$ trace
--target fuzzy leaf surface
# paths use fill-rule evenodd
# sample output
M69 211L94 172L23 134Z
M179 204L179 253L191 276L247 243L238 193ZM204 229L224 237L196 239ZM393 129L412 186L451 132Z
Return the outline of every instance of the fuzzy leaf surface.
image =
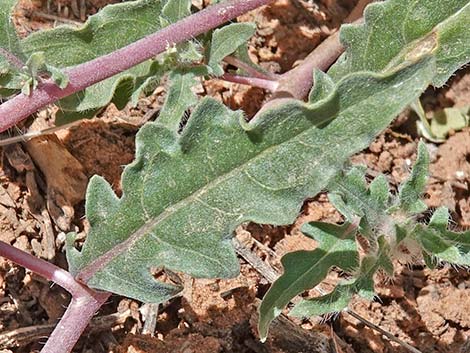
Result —
M44 52L47 64L60 68L70 67L93 59L125 46L161 28L158 20L166 1L142 0L138 1L109 5L95 15L91 16L83 26L76 28L69 26L60 26L50 30L35 32L21 41L21 47L28 56L36 52ZM61 100L60 105L62 109L70 111L84 111L97 109L105 106L113 100L116 90L122 87L126 92L125 100L129 100L132 93L140 87L148 76L156 73L155 63L147 61L121 73L94 85L79 93Z
M347 307L353 296L357 294L369 300L373 300L375 295L374 288L374 274L381 268L390 270L393 266L388 255L388 247L383 238L379 240L379 250L377 254L367 255L361 260L361 263L354 279L337 285L332 292L322 296L301 301L290 311L289 315L296 317L310 317L340 311Z
M331 267L336 266L347 272L352 270L358 266L358 254L355 241L355 237L357 230L356 226L349 223L339 226L333 224L314 222L302 226L302 233L318 241L318 247L312 251L297 251L286 254L281 261L285 272L274 282L264 297L259 309L260 318L258 324L260 337L262 341L266 339L269 325L273 319L279 315L292 298L304 291L314 287L326 277Z
M184 113L187 108L196 104L197 102L197 98L191 90L195 83L195 76L193 72L184 73L175 71L169 75L170 84L165 102L160 112L158 119L160 124L167 126L170 130L177 131Z
M343 45L347 48L345 53L329 71L336 80L352 72L365 71L379 72L414 59L416 55L427 53L434 56L437 62L435 76L432 81L434 86L442 86L456 70L470 61L470 1L466 0L418 0L411 2L407 0L389 0L383 2L373 3L366 8L364 15L365 23L360 25L344 25L341 30L340 39Z
M179 289L156 282L150 275L149 269L163 267L187 273L195 277L229 277L238 274L238 263L230 240L233 230L240 224L247 221L276 225L289 224L293 222L305 198L316 195L341 168L350 155L368 146L375 136L386 127L395 116L424 90L429 83L434 68L432 60L425 59L407 68L385 75L363 73L351 75L338 83L326 98L318 102L308 103L292 100L268 110L249 124L244 121L241 112L232 112L214 100L204 99L197 107L180 135L157 122L148 124L139 131L136 140L136 160L124 170L122 181L123 196L118 200L110 186L100 177L92 178L87 194L86 213L92 227L80 252L72 247L73 238L69 238L68 259L72 273L94 288L106 290L148 302L160 302L175 294Z
M241 46L246 43L248 39L254 35L256 29L255 25L248 23L233 23L222 28L216 29L213 33L208 61L208 65L216 76L219 76L223 74L223 70L219 63L227 56L233 53Z
M455 232L448 230L448 225L450 217L448 209L442 206L435 211L428 225L417 224L413 232L413 235L422 247L425 254L434 260L443 261L453 264L465 266L470 266L470 231L462 232Z
M424 191L428 177L429 161L430 157L425 144L421 141L418 146L417 158L412 170L411 174L407 180L401 185L399 192L400 208L411 214L415 214L423 212L427 209L426 205L420 198Z

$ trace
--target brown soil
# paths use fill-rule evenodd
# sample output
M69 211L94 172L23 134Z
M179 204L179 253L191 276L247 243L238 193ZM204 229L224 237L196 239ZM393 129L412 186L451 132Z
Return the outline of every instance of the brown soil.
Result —
M108 325L107 329L84 335L74 351L93 353L113 352L126 353L175 352L188 353L231 352L315 352L316 348L310 346L299 338L297 344L282 335L274 335L264 344L259 342L255 329L257 304L270 285L253 267L241 260L241 273L237 278L229 280L199 280L183 277L185 288L183 295L161 306L154 336L141 334L144 326L143 303L115 296L102 309L98 315L120 314L121 321ZM448 267L430 270L419 264L406 266L397 265L397 274L392 281L377 280L377 301L355 300L351 306L353 310L398 338L426 352L464 352L470 333L470 276L465 270ZM66 268L64 249L65 234L47 211L47 187L45 179L21 144L3 149L0 172L0 240ZM270 8L260 9L243 16L241 20L258 22L258 33L251 41L249 51L253 60L270 71L278 73L287 71L337 28L356 2L352 0L324 0L313 2L279 0ZM142 100L136 108L128 108L120 112L110 105L100 116L57 134L65 147L78 161L88 178L95 174L104 175L119 195L121 169L133 159L135 133L144 120L153 118L164 97L164 87L160 87L151 97ZM37 333L38 325L53 324L61 317L69 300L66 292L0 257L0 352L38 352L47 333ZM426 143L432 156L431 176L427 189L426 201L432 209L444 205L450 208L456 229L470 228L470 128L454 134L442 144ZM314 248L316 243L301 234L300 225L307 221L340 222L342 218L323 194L305 203L301 214L295 224L283 227L249 224L238 229L238 238L276 269L280 269L279 257L293 250ZM405 112L392 126L375 140L368 149L352 158L353 163L365 163L371 176L379 172L389 176L395 187L406 178L414 160L418 138L413 131L411 114ZM316 319L307 321L293 320L295 326L302 330L301 337L320 332L340 346L337 352L406 352L405 348L393 343L347 314L341 314L326 323ZM68 0L55 1L21 0L14 19L20 32L24 36L37 29L51 27L63 20L80 22L106 4L119 1L99 0L92 1ZM222 101L234 109L243 109L249 118L257 111L265 98L263 90L231 84L214 79L204 83L200 90ZM470 74L467 69L457 74L446 88L426 93L425 105L427 110L451 105L464 106L469 104ZM69 227L85 238L87 229L83 205L81 201L77 206ZM20 328L31 329L18 347L5 339L5 333ZM344 274L333 272L321 286L326 290Z

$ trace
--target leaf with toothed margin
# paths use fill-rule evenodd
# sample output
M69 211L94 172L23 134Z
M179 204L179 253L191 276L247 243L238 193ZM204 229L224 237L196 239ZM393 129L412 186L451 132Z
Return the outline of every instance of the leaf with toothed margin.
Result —
M312 251L297 251L286 254L281 261L285 272L274 282L264 297L259 309L259 318L258 329L262 342L266 339L269 326L272 320L279 315L287 304L297 295L306 290L314 287L324 280L331 268L335 266L347 272L351 271L358 267L358 254L355 241L357 227L349 222L339 226L332 224L317 222L313 222L308 224L304 224L301 229L304 234L318 241L318 247Z
M360 218L359 229L360 233L370 239L374 237L374 232L383 225L388 217L387 210L391 205L392 198L390 194L386 178L382 175L377 176L368 187L365 177L365 167L361 166L355 166L348 171L338 174L327 187L329 191L329 200L335 207L348 221L352 222L355 218Z
M343 25L340 34L341 43L346 47L345 53L328 72L336 80L352 72L365 71L380 72L395 67L426 53L436 58L436 69L432 84L438 87L442 86L455 71L470 61L470 0L416 0L411 2L407 0L389 0L371 4L366 9L364 15L364 24Z
M179 290L152 280L149 269L164 267L198 277L229 277L238 274L238 263L230 240L232 232L240 224L248 221L277 225L292 223L306 198L316 195L341 168L350 155L366 147L391 121L396 115L426 88L434 69L432 60L425 59L409 67L383 75L364 73L353 74L338 83L325 98L314 103L287 99L284 104L269 109L247 124L241 112L233 112L211 99L204 99L195 109L180 136L157 122L145 125L136 136L136 160L125 168L122 179L123 196L119 199L114 196L109 186L99 177L92 178L87 194L86 212L90 222L90 231L80 252L73 248L73 237L69 237L67 256L71 272L93 288L106 290L147 302L162 302Z
M346 282L340 283L329 293L320 297L303 300L296 304L293 309L289 312L289 316L300 317L310 317L340 311L347 307L353 296L357 294L366 299L371 301L375 297L374 284L374 275L378 270L383 269L389 274L393 274L393 265L389 257L389 247L383 237L378 239L379 247L377 254L372 254L364 256L361 260L360 267L354 273L354 279Z
M423 252L427 257L428 262L434 263L442 261L457 265L466 266L470 266L470 231L462 232L455 232L448 230L449 216L448 208L442 207L435 211L428 225L417 224L411 234L418 242L422 246Z

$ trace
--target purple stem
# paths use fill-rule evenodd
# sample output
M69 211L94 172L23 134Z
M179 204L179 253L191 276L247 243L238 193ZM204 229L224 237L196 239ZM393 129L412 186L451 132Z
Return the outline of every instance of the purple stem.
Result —
M4 257L22 266L47 279L56 283L71 293L72 299L64 315L49 338L41 353L67 353L71 351L93 316L100 307L104 304L111 294L107 292L98 292L76 281L70 273L44 260L37 258L0 240L0 256Z
M18 123L39 109L60 99L82 90L94 84L128 69L138 64L150 59L166 50L168 46L193 38L245 13L264 5L268 4L274 0L228 0L209 7L166 27L157 32L116 51L68 69L64 70L69 78L69 84L65 89L61 89L51 80L46 80L38 85L37 89L33 90L29 97L21 93L0 106L0 132L4 131Z
M224 74L218 78L230 82L247 85L254 87L257 87L265 89L271 92L275 92L278 86L278 82L276 81L259 78L228 74Z
M313 84L313 70L317 69L325 71L336 61L339 56L343 53L344 49L339 41L339 35L337 31L336 33L327 38L308 55L300 65L282 75L279 79L279 86L277 90L278 94L284 96L288 95L293 98L302 99L307 96Z
M49 337L47 342L41 351L41 353L67 353L71 352L76 343L88 325L88 324L98 310L107 300L112 293L103 292L99 293L97 295L77 298L73 297L66 311L52 333Z
M231 56L228 56L224 58L225 62L238 68L243 70L249 75L253 77L268 80L276 80L278 79L278 75L268 72L262 72L251 66L245 62L235 57Z

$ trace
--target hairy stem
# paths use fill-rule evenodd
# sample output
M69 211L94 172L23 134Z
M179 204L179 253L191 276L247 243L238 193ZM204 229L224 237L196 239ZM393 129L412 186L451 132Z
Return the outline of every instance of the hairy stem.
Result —
M59 285L72 294L72 300L64 315L49 338L41 353L67 353L71 352L78 339L87 326L89 322L98 309L104 304L111 294L107 292L98 292L76 281L70 273L44 260L37 258L0 240L0 256L4 257Z
M272 92L275 92L278 86L278 82L276 81L259 78L228 74L224 74L217 78L230 82L248 85L253 87L257 87L265 89Z
M268 4L274 0L228 0L209 7L164 28L159 31L116 51L68 69L64 70L69 79L69 84L65 89L61 89L50 79L43 82L28 96L21 93L0 106L0 132L5 131L38 110L60 99L82 90L98 82L124 71L161 53L169 46L191 39L247 12L263 5Z

